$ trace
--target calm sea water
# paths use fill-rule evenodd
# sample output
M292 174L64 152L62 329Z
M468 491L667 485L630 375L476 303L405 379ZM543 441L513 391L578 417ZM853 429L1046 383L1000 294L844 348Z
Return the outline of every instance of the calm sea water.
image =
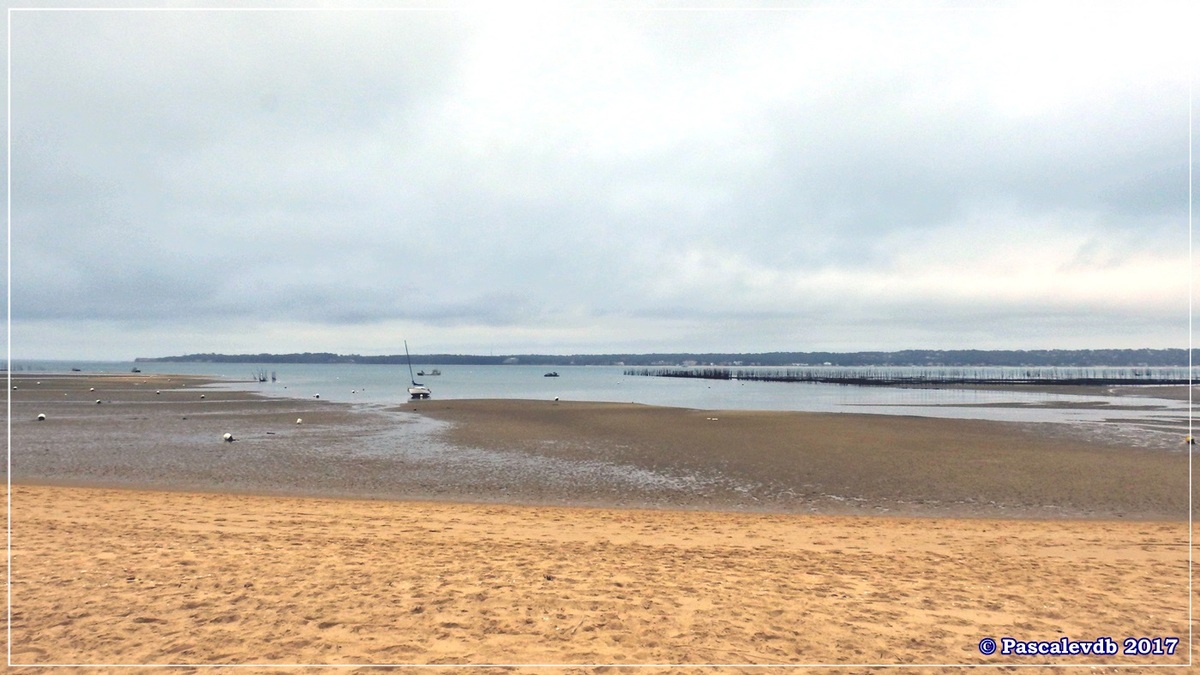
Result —
M626 376L622 366L553 367L510 365L497 366L421 365L416 370L440 369L441 375L417 377L439 399L468 399L491 398L627 402L698 409L785 410L823 412L845 412L981 419L1027 422L1122 422L1148 426L1170 426L1172 435L1188 424L1188 402L1148 397L1087 396L1029 392L860 386L829 384L711 380ZM391 404L407 401L410 378L407 366L339 364L136 363L143 373L170 373L214 376L231 380L229 386L284 397L309 398L319 394L322 399L345 402ZM126 362L13 361L14 372L68 372L74 367L86 372L129 373L135 364ZM258 372L274 373L277 381L261 383L251 380ZM560 377L544 377L549 370L556 370Z

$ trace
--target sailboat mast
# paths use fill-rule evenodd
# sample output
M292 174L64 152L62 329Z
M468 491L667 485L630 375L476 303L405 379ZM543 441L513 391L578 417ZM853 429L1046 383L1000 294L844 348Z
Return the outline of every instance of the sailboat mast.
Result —
M415 381L415 376L412 369L411 358L407 345L406 339L404 342L405 346L406 356L410 373L410 380L415 387L417 384Z

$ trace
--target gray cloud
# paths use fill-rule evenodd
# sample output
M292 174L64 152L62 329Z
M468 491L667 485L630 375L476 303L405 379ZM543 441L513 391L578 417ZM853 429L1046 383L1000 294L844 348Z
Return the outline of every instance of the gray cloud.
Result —
M96 353L212 351L211 342L277 341L252 350L384 351L398 329L424 333L447 350L737 350L937 347L1179 346L1178 311L1186 312L1187 86L1172 66L1171 16L1128 13L1058 16L1019 9L990 12L20 12L12 30L13 349L77 350L78 344L53 337L75 320L114 337ZM218 317L229 326L226 337L184 327Z

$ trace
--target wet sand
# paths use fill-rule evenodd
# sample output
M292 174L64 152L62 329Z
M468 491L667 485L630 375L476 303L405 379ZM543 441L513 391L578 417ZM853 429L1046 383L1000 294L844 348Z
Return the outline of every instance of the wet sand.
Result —
M1110 445L1072 436L1068 426L873 415L735 411L715 412L625 404L534 401L419 401L392 407L359 407L317 400L274 400L242 392L202 388L203 379L133 376L20 378L13 394L13 476L21 482L282 494L517 503L816 513L1185 519L1187 515L1187 452ZM238 440L221 442L227 431Z
M1187 454L1082 442L1036 425L862 415L690 411L630 405L523 401L424 401L383 410L312 400L282 401L200 387L202 379L140 376L42 378L18 378L13 398L13 662L19 664L561 664L534 672L597 672L579 664L660 664L654 671L693 672L679 664L1186 664L1186 646L1173 655L1059 656L983 655L978 648L983 637L1034 640L1186 636L1188 625ZM934 665L905 672L944 672Z
M709 502L740 508L791 511L898 513L913 515L951 515L1187 518L1187 454L1108 445L1071 437L1058 425L1027 425L999 422L874 415L738 411L715 412L625 404L522 401L431 401L417 406L425 415L453 422L448 438L456 444L581 461L591 460L633 466L662 475L693 477Z

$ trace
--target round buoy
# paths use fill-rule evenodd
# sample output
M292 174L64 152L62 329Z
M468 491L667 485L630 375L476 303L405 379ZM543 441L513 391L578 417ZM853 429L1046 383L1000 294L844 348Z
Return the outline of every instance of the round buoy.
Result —
M97 404L101 404L103 402L99 399L98 399L94 402Z
M43 414L38 414L37 416L37 420L40 421L45 421L47 415Z
M222 439L226 442L232 442L235 440L232 434L230 433L225 433Z
M314 395L315 400L320 398L320 393Z
M204 399L206 395L202 394L200 396L201 399Z
M156 390L156 395L160 395L161 394L161 390Z
M88 390L94 392L95 390L95 388L93 387Z
M298 425L302 424L302 418L297 418L296 422L294 422Z

